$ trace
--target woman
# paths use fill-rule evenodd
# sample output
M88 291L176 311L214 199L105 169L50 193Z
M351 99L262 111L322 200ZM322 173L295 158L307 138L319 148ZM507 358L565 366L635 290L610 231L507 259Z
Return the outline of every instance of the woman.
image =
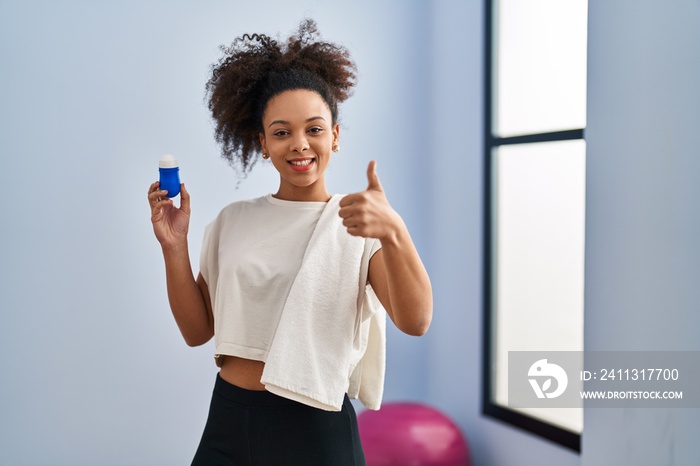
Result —
M179 209L155 182L148 191L154 232L163 250L170 307L187 345L200 346L215 336L218 373L206 428L192 465L364 465L355 414L346 394L367 347L357 343L369 316L384 315L370 310L367 296L375 296L397 327L409 335L423 335L432 318L432 293L429 278L401 217L389 206L373 162L369 163L367 190L345 196L330 196L324 176L333 152L339 151L338 103L347 99L354 84L355 69L346 48L319 41L314 21L306 20L283 47L265 35L240 36L224 53L207 85L209 107L217 124L216 135L226 159L247 173L261 154L280 173L277 193L228 205L206 229L199 274L195 280L189 260L187 240L191 198L183 183ZM336 221L342 236L332 232Z

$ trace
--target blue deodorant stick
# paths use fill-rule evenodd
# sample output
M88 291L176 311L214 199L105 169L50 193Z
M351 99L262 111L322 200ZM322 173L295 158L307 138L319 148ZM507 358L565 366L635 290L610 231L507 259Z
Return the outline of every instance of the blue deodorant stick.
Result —
M176 197L180 192L180 186L179 167L176 159L173 155L167 154L161 158L159 163L160 183L160 189L167 190L167 197L170 198Z

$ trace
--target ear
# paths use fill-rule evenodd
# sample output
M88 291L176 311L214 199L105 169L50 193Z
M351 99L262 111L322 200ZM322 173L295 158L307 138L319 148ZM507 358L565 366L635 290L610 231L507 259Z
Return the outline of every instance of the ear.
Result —
M264 133L260 132L259 135L260 144L262 152L262 153L266 153L267 151L266 142L265 138Z
M332 132L333 136L333 144L339 144L339 140L340 128L338 123L336 123L333 128Z

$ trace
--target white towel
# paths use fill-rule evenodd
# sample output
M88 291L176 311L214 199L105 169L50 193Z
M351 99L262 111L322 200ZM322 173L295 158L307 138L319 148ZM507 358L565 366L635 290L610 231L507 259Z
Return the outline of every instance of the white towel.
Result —
M356 341L354 345L357 349L358 357L354 359L357 363L350 378L350 386L347 393L351 398L358 399L370 410L380 410L383 394L385 374L386 338L386 313L371 287L367 287L361 295L362 299L361 308L361 327L356 335Z
M274 337L271 343L261 381L269 392L318 408L330 411L340 411L345 393L358 398L370 409L379 409L383 393L385 362L385 311L367 283L360 280L365 239L349 235L338 214L341 195L336 195L331 198L321 215L307 246L302 264L292 285Z

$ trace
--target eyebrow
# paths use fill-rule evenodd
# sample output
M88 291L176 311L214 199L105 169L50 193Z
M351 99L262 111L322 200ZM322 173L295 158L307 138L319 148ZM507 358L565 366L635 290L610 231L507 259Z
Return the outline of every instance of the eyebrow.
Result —
M270 123L268 127L270 127L274 125L275 124L289 124L289 122L285 120L275 120ZM327 121L321 116L315 116L307 119L305 122L306 123L317 120L322 120Z

